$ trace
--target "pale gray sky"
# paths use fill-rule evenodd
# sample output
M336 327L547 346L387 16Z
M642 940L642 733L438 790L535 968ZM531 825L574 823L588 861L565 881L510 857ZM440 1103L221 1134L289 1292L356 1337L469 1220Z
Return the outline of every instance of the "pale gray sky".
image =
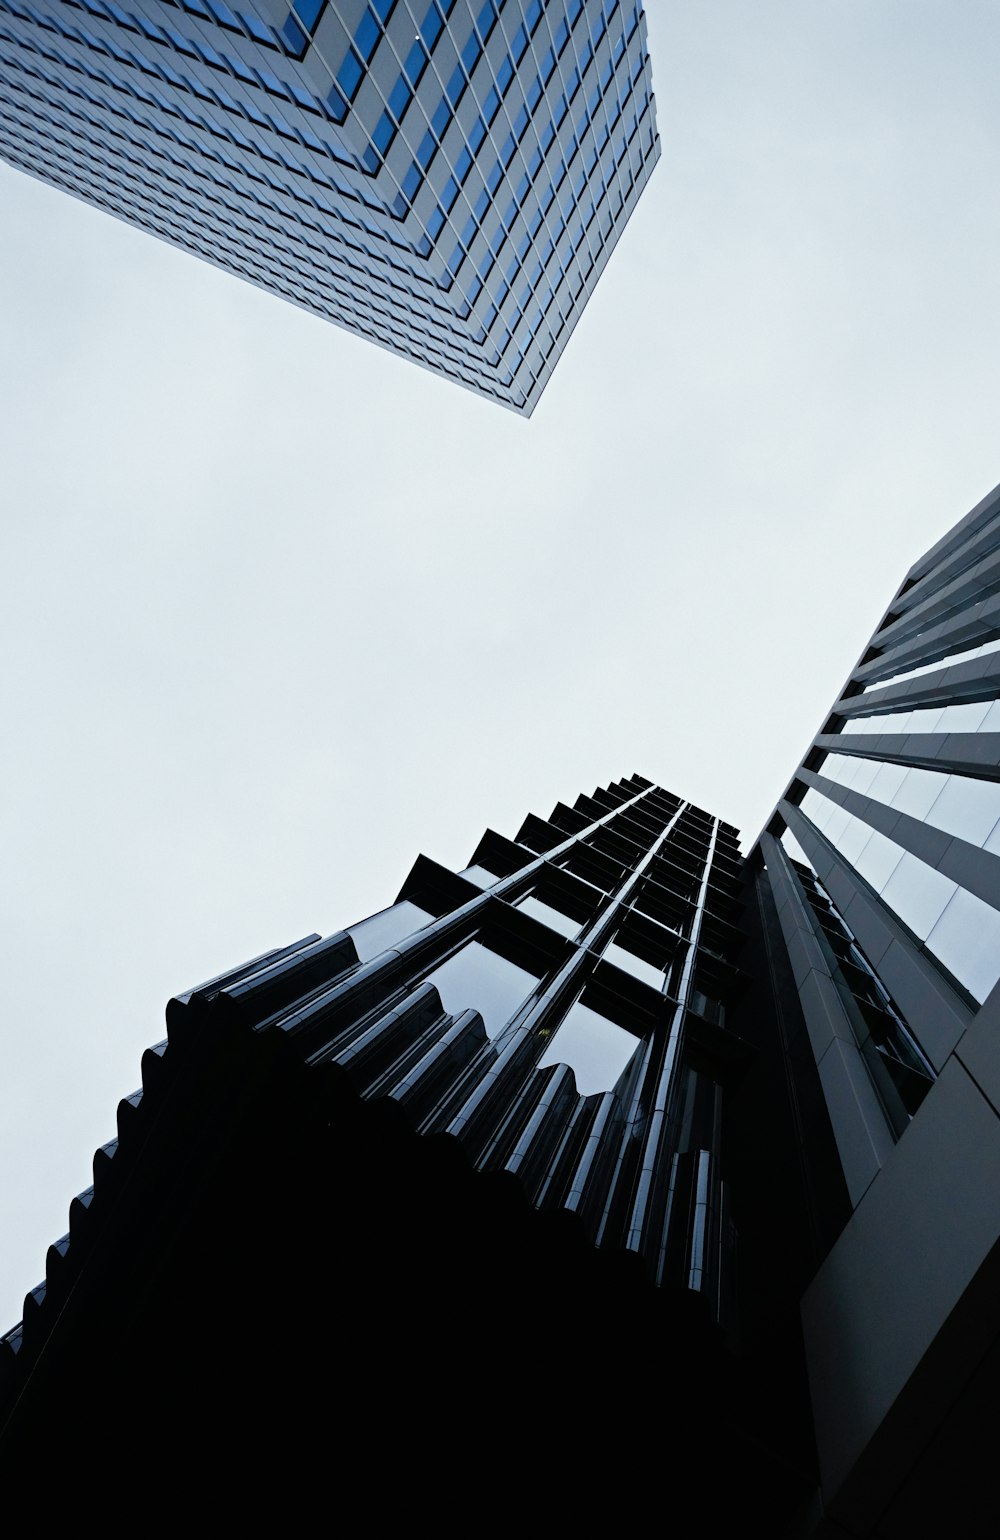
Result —
M487 824L513 835L523 815L637 770L756 833L908 564L1000 479L996 381L1000 10L993 1L867 0L654 0L649 19L663 159L533 419L528 423L25 177L0 167L3 469L4 924L0 1106L0 1330L16 1320L100 1143L114 1134L116 1101L138 1084L141 1050L160 1036L168 995L307 930L331 931L391 901L418 852L463 865Z

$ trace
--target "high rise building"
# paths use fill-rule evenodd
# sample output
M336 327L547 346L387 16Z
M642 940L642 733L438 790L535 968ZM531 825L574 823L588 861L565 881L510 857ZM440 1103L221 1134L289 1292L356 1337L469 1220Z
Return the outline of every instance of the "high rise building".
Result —
M795 1105L798 1140L820 1263L803 1297L803 1322L827 1524L824 1536L985 1535L996 1531L990 1448L1000 1371L996 1301L1000 1253L1000 1033L1000 487L912 566L800 766L751 858Z
M737 963L738 853L735 829L637 776L525 821L514 840L489 831L458 874L421 856L393 906L327 939L312 936L180 996L168 1006L168 1039L145 1055L142 1089L119 1106L120 1139L97 1154L94 1187L72 1203L69 1233L50 1250L47 1282L28 1298L23 1326L2 1341L12 1416L0 1449L22 1464L37 1455L121 1472L141 1468L149 1441L167 1444L183 1424L189 1446L215 1449L219 1425L240 1441L261 1436L298 1465L332 1442L352 1470L419 1471L422 1490L496 1470L497 1451L534 1410L550 1452L571 1447L574 1466L596 1460L614 1484L627 1444L641 1494L659 1486L667 1438L674 1466L723 1452L746 1500L767 1508L809 1491L809 1449L794 1427L802 1407L792 1313L777 1324L755 1319L740 1360L725 1347L746 1297L766 1294L751 1248L736 1269L734 1199L723 1174L728 1140L744 1143L767 1095L742 1096L751 1048L729 1029L726 1014L747 983ZM670 1383L670 1396L639 1432L631 1425L630 1403ZM523 1456L503 1478L507 1495L530 1484ZM313 1405L316 1381L336 1388L317 1422ZM434 1390L435 1403L418 1416L414 1401Z
M513 839L488 831L459 873L419 857L394 905L326 940L311 935L170 1001L167 1039L145 1055L142 1090L119 1105L119 1138L96 1154L94 1187L79 1197L21 1324L0 1341L0 1457L124 1473L146 1468L150 1441L215 1468L223 1446L267 1447L270 1472L323 1486L330 1463L402 1521L414 1499L435 1511L474 1503L524 1513L543 1472L561 1507L663 1504L678 1533L714 1534L739 1522L791 1540L994 1534L991 1451L998 1369L1000 1097L1000 488L911 569L753 850L741 860L733 827L637 775L526 820Z
M0 0L0 156L13 164L280 296L525 414L531 413L659 156L643 10L634 0L243 0L241 8L211 0Z

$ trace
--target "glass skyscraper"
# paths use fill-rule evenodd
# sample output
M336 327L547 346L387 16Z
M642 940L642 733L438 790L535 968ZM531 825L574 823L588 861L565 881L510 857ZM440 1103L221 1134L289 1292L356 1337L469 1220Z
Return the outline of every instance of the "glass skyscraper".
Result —
M270 291L527 415L535 405L659 156L644 15L635 0L299 0L247 0L239 7L212 0L0 0L0 157Z

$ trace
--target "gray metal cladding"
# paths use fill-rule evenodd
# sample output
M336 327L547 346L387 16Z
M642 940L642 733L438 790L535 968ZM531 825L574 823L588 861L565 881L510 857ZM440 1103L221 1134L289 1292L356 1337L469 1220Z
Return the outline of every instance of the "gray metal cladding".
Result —
M911 568L776 810L758 854L772 885L784 891L789 882L822 894L858 955L900 1011L920 1053L938 1074L1000 977L1000 599L1000 495L998 488ZM886 1140L898 1139L905 1127L876 1089L859 1081L851 1098L829 1089L828 1104L835 1130L856 1170L874 1173L885 1158ZM820 1020L818 974L807 969L798 980L814 1035L829 1030ZM881 1057L903 1083L906 1073L886 1046ZM868 1179L849 1182L856 1203ZM861 1157L861 1148L883 1151L877 1158Z

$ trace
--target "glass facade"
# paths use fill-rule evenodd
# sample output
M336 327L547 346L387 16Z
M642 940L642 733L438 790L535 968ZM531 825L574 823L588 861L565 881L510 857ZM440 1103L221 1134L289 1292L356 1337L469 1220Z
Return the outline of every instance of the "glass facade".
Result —
M844 1041L860 1050L891 1137L897 1140L945 1063L962 1029L1000 980L1000 612L1000 498L995 492L911 570L776 811L761 853L774 886L793 883L806 905L789 901L782 918L790 945L819 944L827 975L844 1005ZM830 1082L827 1103L841 1131L846 1120L833 1110L839 1090ZM820 1034L820 1071L832 1039Z
M519 412L530 414L659 156L644 14L635 0L300 0L248 0L240 9L210 0L149 0L122 7L108 0L0 0L0 79L5 97L0 156L16 166Z

